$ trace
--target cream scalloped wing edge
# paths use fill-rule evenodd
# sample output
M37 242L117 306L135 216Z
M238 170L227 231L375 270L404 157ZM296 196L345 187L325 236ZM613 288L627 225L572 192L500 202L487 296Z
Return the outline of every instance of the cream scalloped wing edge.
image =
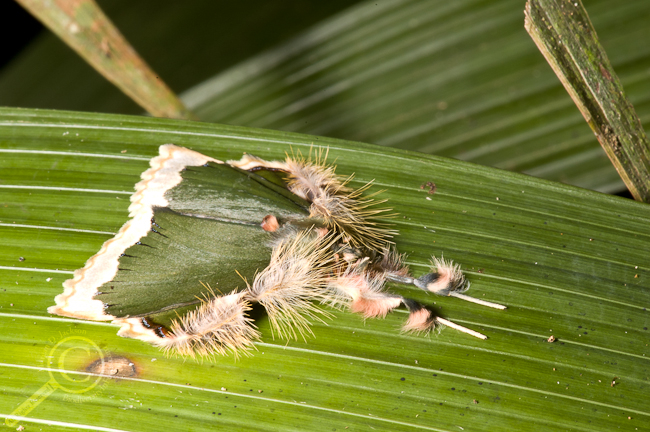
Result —
M104 303L94 298L99 287L113 279L118 271L119 257L126 249L135 244L150 231L154 205L164 207L170 205L163 195L182 181L181 172L186 166L200 166L210 162L222 164L225 163L188 149L168 144L159 147L159 155L150 160L151 167L141 174L142 180L135 185L136 192L131 196L131 204L128 208L131 219L123 225L115 237L105 242L98 253L89 259L83 268L75 270L73 278L63 282L64 292L55 297L56 305L48 308L48 313L87 320L104 321L109 320L122 326L117 335L143 340L153 344L161 339L151 330L143 326L140 319L132 318L118 318L104 313Z

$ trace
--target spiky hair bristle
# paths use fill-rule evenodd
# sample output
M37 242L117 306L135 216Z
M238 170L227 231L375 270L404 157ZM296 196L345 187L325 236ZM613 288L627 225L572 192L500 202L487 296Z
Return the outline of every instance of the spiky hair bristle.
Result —
M374 201L374 194L361 198L362 194L370 188L372 181L357 189L347 186L354 176L342 179L335 174L335 166L326 164L327 152L319 151L313 160L310 155L307 159L301 155L288 156L285 163L289 177L288 186L291 192L312 203L310 211L312 217L321 217L329 227L340 233L346 234L350 243L354 246L369 249L382 250L390 244L390 240L396 232L375 221L375 217L380 214L384 214L390 209L382 209L374 207L386 200Z
M240 292L202 301L200 307L173 321L169 336L161 339L159 344L167 353L185 355L192 357L201 356L208 356L214 353L225 355L230 352L236 356L249 350L254 347L253 342L259 339L260 335L247 315L250 305L244 293Z
M436 316L428 309L424 307L420 307L410 311L408 321L402 326L402 331L414 333L423 333L427 334L436 327Z
M466 279L461 269L460 265L455 263L451 260L446 260L442 257L440 258L432 257L431 262L432 265L431 270L438 274L438 283L441 285L445 285L446 289L451 292L461 292L465 291L469 288L469 284Z
M285 339L297 339L299 335L304 339L306 334L312 334L310 327L313 320L321 320L329 314L315 306L311 301L328 302L329 292L326 287L328 276L332 272L331 248L337 239L331 235L320 237L315 229L299 232L295 237L283 239L273 250L269 266L256 275L254 282L247 290L250 300L260 303L267 311L273 334Z
M378 262L378 266L385 272L391 273L391 274L404 277L409 275L409 267L403 263L406 261L406 254L401 254L393 247L385 249L381 256L381 260Z

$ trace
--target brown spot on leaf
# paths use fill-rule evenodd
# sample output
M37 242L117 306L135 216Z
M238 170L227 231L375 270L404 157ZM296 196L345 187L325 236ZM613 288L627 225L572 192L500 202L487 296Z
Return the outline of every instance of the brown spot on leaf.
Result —
M428 194L434 194L436 191L437 187L434 182L429 181L420 185L420 189L422 189L423 190L428 188Z
M110 59L112 55L111 52L111 48L108 39L105 37L101 39L100 48L102 52L107 59Z
M135 365L132 361L125 357L119 356L107 356L102 359L98 359L86 367L86 371L90 373L102 375L115 378L128 377L132 377L137 376L138 373Z

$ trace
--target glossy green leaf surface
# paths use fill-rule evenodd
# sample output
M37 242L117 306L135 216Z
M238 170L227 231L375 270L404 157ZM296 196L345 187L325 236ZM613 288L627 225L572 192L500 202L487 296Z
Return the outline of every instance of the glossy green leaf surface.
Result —
M141 431L170 430L310 430L459 431L530 430L531 424L548 431L648 430L650 291L649 253L650 219L647 205L471 163L326 138L256 129L125 116L5 109L0 110L0 349L0 414L6 417L52 378L64 383L27 415L16 417L24 427L51 430L95 429ZM442 316L490 336L485 342L446 328L428 336L399 334L407 314L397 311L383 320L365 320L346 311L334 311L334 320L313 325L315 336L304 342L273 340L265 316L256 317L263 338L252 358L223 357L201 363L168 357L145 343L116 336L116 326L49 316L46 311L66 280L127 220L128 196L159 145L166 143L182 145L220 159L237 159L244 151L267 159L282 158L285 152L326 146L341 175L355 174L355 186L373 179L398 215L390 221L401 232L396 241L416 276L426 273L432 253L461 263L472 285L467 294L509 306L503 312L453 299L437 297L418 290L391 286L392 290L431 305ZM124 358L135 367L134 375L102 380L94 389L78 394L66 392L67 378L88 379L99 353L72 349L53 373L50 365L58 343L64 346L94 342L106 359ZM430 181L436 183L436 193L420 187Z

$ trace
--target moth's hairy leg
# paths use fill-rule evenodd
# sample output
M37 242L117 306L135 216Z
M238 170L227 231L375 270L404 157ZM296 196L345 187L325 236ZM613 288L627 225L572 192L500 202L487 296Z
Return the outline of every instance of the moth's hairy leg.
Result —
M386 279L385 274L369 271L363 264L366 260L360 260L362 265L353 264L348 267L346 271L341 274L333 276L330 280L329 285L334 294L334 305L347 304L352 312L360 313L366 318L384 317L391 311L403 305L409 310L409 318L403 327L403 331L416 332L429 332L439 324L447 325L460 331L485 340L486 336L437 316L434 312L414 300L384 291L384 286Z
M468 289L470 285L463 274L459 265L454 263L450 260L433 257L431 261L432 265L431 272L418 278L414 278L408 275L393 271L387 271L386 276L388 281L404 284L409 284L438 295L450 296L485 306L498 309L506 309L506 306L468 296L462 293Z
M486 340L487 336L438 316L431 310L412 299L402 298L402 302L409 310L409 318L407 322L403 327L403 331L420 332L428 332L433 329L436 325L444 325L475 337Z
M184 355L192 357L198 356L208 356L216 353L224 355L230 352L236 355L254 348L253 342L261 336L246 313L250 310L250 303L246 292L239 292L202 301L200 307L173 322L170 331L158 340L152 342L156 345L162 347L167 353Z
M329 297L327 286L328 276L332 270L331 249L333 243L339 239L331 234L322 235L322 231L316 228L298 232L294 235L282 238L274 246L269 266L257 274L252 284L247 290L250 300L261 304L267 310L273 334L285 339L296 339L312 333L310 327L314 320L322 321L328 314L314 305L313 301L327 302Z
M381 274L375 274L365 271L363 267L367 260L360 260L361 262L349 266L343 273L333 276L329 282L329 287L333 294L335 301L331 303L334 306L347 305L352 312L360 313L366 318L384 317L391 311L401 305L403 299L399 296L390 294L384 291L384 286L385 280Z

